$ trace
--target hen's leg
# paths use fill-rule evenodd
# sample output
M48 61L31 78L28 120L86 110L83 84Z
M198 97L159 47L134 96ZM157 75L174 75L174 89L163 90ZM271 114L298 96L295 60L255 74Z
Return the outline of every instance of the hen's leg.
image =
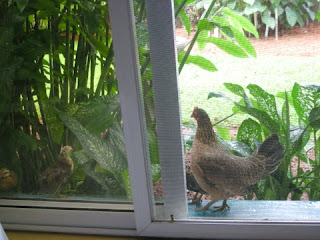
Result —
M197 192L192 200L191 204L195 204L196 206L200 205L200 202L201 204L203 194L201 193L199 197L198 196L199 192Z
M208 210L211 205L217 201L210 201L208 204L201 208L196 208L195 211L204 211Z
M228 208L230 208L227 203L227 200L223 200L223 202L222 206L218 207L219 206L214 207L217 208L211 212L216 212L221 211L222 213Z

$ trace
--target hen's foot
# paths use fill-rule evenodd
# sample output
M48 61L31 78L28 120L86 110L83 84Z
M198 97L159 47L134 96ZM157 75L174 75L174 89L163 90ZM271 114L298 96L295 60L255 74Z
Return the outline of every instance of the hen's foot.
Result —
M201 208L195 208L194 212L195 211L207 211L212 204L216 202L214 201L210 201L207 205Z
M212 209L212 213L221 211L222 213L225 212L226 209L229 208L230 208L228 204L227 205L227 200L223 200L223 202L222 206L217 206L213 207L217 209L213 210Z

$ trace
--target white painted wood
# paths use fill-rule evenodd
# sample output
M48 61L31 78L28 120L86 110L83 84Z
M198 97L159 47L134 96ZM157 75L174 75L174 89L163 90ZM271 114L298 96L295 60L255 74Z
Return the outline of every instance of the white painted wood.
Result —
M118 229L109 229L97 228L75 227L54 226L38 225L33 225L11 224L3 224L3 226L6 231L10 230L14 231L18 229L21 231L31 231L44 232L67 233L74 234L93 235L97 235L118 236L124 236L131 237L136 236L136 230Z
M185 174L182 138L178 87L177 80L176 46L175 45L174 5L172 0L146 0L146 10L148 22L148 27L152 72L152 76L156 117L159 151L161 170L165 219L187 219L187 208Z
M141 91L141 85L139 71L139 63L137 49L137 44L135 32L135 23L133 17L133 12L132 1L124 0L108 0L109 8L116 65L116 72L120 97L121 109L124 126L124 131L126 147L132 190L136 222L137 232L142 231L151 221L153 214L153 204L152 179L149 175L150 172L146 138L144 112Z
M293 223L289 222L284 222L250 221L223 221L182 221L170 223L171 222L155 222L149 225L140 235L146 237L159 237L182 238L207 239L316 239L318 240L320 235L320 223L308 222Z
M133 212L111 212L107 211L83 210L71 210L43 209L21 208L4 207L0 207L0 222L3 224L12 224L48 226L53 226L94 228L113 229L128 229L135 230L135 221ZM20 228L15 230L21 230Z

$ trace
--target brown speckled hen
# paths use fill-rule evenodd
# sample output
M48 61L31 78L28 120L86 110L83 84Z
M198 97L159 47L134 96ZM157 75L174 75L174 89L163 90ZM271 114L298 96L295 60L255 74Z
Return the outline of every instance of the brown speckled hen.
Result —
M12 171L6 168L2 168L1 170L0 168L0 192L9 192L15 189L17 185L17 175Z
M195 107L191 117L195 118L197 122L197 129L191 152L191 169L200 187L210 195L212 201L202 208L195 209L198 211L207 210L214 203L219 200L223 200L223 205L212 212L220 211L224 211L228 208L227 199L234 196L248 194L251 186L277 169L284 156L284 150L276 134L270 135L252 155L247 157L240 157L232 154L217 141L210 119L205 111L202 109Z
M61 190L68 182L73 170L73 162L70 156L72 151L72 147L68 146L64 146L61 151L56 161L53 163L43 172L38 181L39 193L41 194L53 196L59 196Z

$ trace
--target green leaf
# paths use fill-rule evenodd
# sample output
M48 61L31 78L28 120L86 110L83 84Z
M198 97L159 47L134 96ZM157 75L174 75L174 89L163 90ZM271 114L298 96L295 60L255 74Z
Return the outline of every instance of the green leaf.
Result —
M198 22L197 27L197 29L201 31L202 30L209 30L209 31L214 29L214 28L210 22L206 19L202 19Z
M241 86L237 84L228 83L224 83L224 85L228 90L237 95L243 98L244 102L247 107L252 107L252 104L245 91L242 86Z
M125 189L127 197L130 199L132 199L132 191L131 187L130 178L129 169L127 168L125 169L121 172L121 176L124 184L125 185Z
M49 99L46 94L45 84L41 82L37 82L38 90L38 95L39 104L41 105L47 127L50 133L51 137L53 141L54 142L60 145L63 136L64 130L64 126L62 122L58 119L57 115L54 110L54 106L50 103Z
M238 21L241 25L243 29L251 33L257 38L259 38L259 35L253 24L246 18L242 16L240 16L233 12L229 9L227 8L223 8L222 12L226 15Z
M223 127L219 125L216 125L215 127L217 130L217 134L218 132L219 136L223 138L224 140L229 141L231 140L230 136L230 132L228 128L227 127Z
M154 184L160 179L161 175L161 169L160 164L151 164L152 178L152 183Z
M211 61L201 56L195 56L189 55L186 62L187 64L190 63L196 65L205 70L212 72L217 71L217 69ZM179 63L181 62L185 54L185 52L183 51L179 53L178 58Z
M319 22L320 20L320 13L319 11L316 15L316 18Z
M271 27L269 28L274 29L276 24L275 19L269 15L269 11L267 10L265 11L264 11L261 18L262 22L266 24L266 26Z
M310 17L312 21L314 21L316 17L315 13L308 7L305 5L303 5L304 9L306 10Z
M221 38L209 37L207 38L207 42L213 43L214 44L221 49L231 55L236 57L243 58L247 58L248 56L239 46L227 40Z
M226 18L222 17L214 16L211 20L212 23L214 23L218 24L222 26L229 26L229 24Z
M267 6L263 6L260 1L254 1L254 4L252 5L247 5L244 11L244 14L249 15L250 15L257 12L261 12L265 11L266 7Z
M27 5L28 4L28 0L15 0L15 2L16 2L18 7L20 11L20 12L24 12L23 11Z
M232 30L236 41L237 41L240 46L241 47L248 53L252 56L255 57L256 57L256 52L252 44L245 35L241 32L240 32L236 29L232 27L231 28Z
M257 140L260 142L262 142L262 138L261 133L262 131L259 123L254 120L250 118L249 118L245 120L241 123L241 124L238 131L237 138L238 141L246 143L253 151L256 149L257 145Z
M270 94L265 91L259 86L255 84L249 84L247 88L249 89L251 95L255 97L257 100L259 107L268 114L271 118L277 122L279 122L280 119L278 114L277 109L276 103L274 95Z
M159 164L159 157L158 140L156 134L152 130L148 128L147 130L148 136L148 141L149 149L150 159L152 164Z
M108 144L98 135L93 134L81 125L76 119L65 113L56 109L58 114L61 119L70 130L75 134L84 150L86 154L96 161L100 167L112 173L117 180L124 169L127 168L127 163L126 159L122 159L123 153L117 153L116 149L110 144Z
M296 11L292 8L288 6L285 9L286 14L286 18L288 22L292 27L296 24L297 20L297 16Z
M218 135L216 135L219 142L226 148L234 154L238 156L244 157L249 156L252 154L252 151L249 146L242 142L236 141L226 141Z
M250 5L253 5L255 2L255 0L244 0L244 2Z
M276 194L273 192L275 191L273 191L269 188L268 188L265 193L265 195L263 199L266 200L277 200Z
M294 107L299 118L300 119L308 125L309 121L308 117L310 112L313 108L318 107L319 102L320 98L320 85L303 85L296 83L295 82L292 92L292 96Z
M204 30L202 30L199 34L197 40L198 47L200 51L204 51L203 50L205 47L207 43L206 39L208 38L208 31Z
M235 103L236 102L222 93L218 92L209 92L208 97L208 99L215 97L216 98L224 98L230 101Z
M89 39L90 41L97 50L102 56L106 57L108 56L109 48L104 44L102 44L104 43L99 41L93 36L92 35Z
M183 27L184 25L187 32L189 36L191 32L191 24L189 19L184 10L181 10L178 16L180 17Z
M309 115L309 121L311 126L316 129L320 129L320 107L317 107L312 109Z

